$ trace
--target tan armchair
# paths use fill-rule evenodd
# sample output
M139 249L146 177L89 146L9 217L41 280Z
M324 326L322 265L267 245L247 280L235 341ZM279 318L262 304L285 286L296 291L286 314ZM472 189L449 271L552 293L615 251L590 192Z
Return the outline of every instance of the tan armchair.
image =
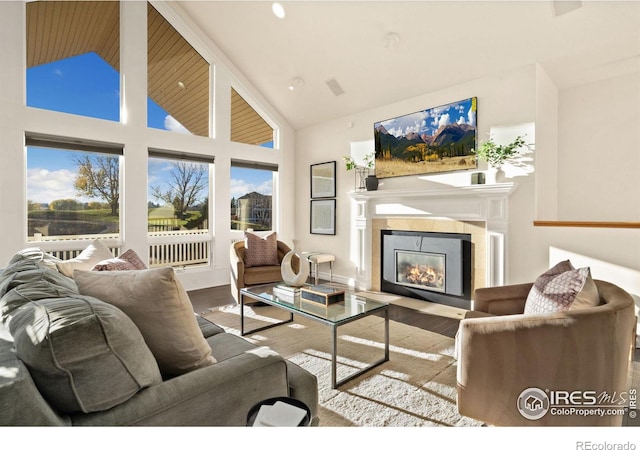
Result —
M619 415L560 415L547 412L543 417L533 420L524 417L518 408L518 400L522 392L530 388L537 388L543 391L586 391L605 392L612 396L628 391L628 372L636 321L633 298L626 292L613 284L594 279L602 303L598 306L549 314L523 315L525 301L532 284L524 284L480 289L476 290L474 307L461 322L457 338L458 357L457 388L457 403L460 414L494 425L519 426L572 426L621 425L623 417Z
M245 258L245 244L244 239L231 244L230 250L231 280L231 293L238 304L240 298L239 293L240 289L249 286L282 281L281 266L279 265L260 266L246 267L244 262ZM284 256L291 250L289 246L283 242L278 240L277 245L278 260L280 264ZM292 260L292 267L297 273L299 261L295 256Z

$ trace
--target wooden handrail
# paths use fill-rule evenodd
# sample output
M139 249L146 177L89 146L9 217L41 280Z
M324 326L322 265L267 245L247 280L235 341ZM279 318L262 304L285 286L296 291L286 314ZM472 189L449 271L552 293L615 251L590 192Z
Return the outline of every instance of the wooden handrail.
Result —
M620 222L598 221L533 221L534 226L549 227L581 227L604 228L627 228L629 229L640 228L640 222Z

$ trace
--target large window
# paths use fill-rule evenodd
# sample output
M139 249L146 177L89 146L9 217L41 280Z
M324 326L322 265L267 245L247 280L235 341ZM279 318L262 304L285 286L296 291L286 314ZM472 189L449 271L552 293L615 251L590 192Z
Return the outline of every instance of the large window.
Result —
M148 164L148 232L152 239L150 247L150 265L196 266L209 263L210 244L209 227L209 201L210 197L209 182L210 168L214 158L185 155L159 150L150 150Z
M27 239L31 241L52 241L101 237L118 238L120 229L120 160L123 146L90 142L82 143L65 139L35 136L27 136L27 214L28 224Z
M119 1L36 1L27 3L27 106L114 121L120 121L119 38Z
M263 231L272 230L273 224L273 185L274 177L277 172L277 166L273 166L236 161L232 161L231 170L231 201L230 205L232 230L243 230L252 229L256 231Z
M148 127L209 137L209 119L210 65L152 6L148 5Z

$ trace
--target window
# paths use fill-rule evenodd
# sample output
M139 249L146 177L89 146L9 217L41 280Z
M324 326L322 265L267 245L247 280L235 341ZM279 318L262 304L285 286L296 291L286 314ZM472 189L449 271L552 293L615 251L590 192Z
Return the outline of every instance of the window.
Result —
M274 129L231 87L231 141L235 142L261 146L270 148L274 148Z
M154 238L150 247L150 265L196 266L209 263L210 244L209 227L209 201L210 197L209 184L210 164L214 162L213 157L209 158L190 155L185 155L159 150L150 150L148 164L148 230L150 237Z
M209 119L210 65L152 6L148 6L148 127L209 137Z
M109 1L38 1L26 3L27 23L27 106L114 121L120 121L119 32L119 2Z
M273 180L278 167L262 164L257 164L235 161L231 162L231 230L243 230L252 229L256 231L265 231L272 230L273 188Z
M92 238L97 237L118 238L120 229L120 159L123 152L121 145L89 142L82 143L65 139L40 136L27 136L27 216L28 224L27 240L32 241L49 241Z

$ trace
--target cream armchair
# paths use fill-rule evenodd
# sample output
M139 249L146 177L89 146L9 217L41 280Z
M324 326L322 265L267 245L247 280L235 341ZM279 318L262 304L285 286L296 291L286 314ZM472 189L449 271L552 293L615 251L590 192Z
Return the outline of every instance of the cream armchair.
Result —
M621 288L603 281L595 280L601 301L599 306L559 313L523 315L525 302L532 283L476 290L474 307L461 322L457 338L458 359L457 376L457 403L460 414L494 425L521 426L572 426L621 425L623 417L614 415L607 416L555 415L548 412L541 418L533 420L524 417L518 408L521 393L530 388L537 388L543 391L586 391L605 392L613 396L628 391L628 372L636 321L633 298Z
M245 244L244 240L240 240L231 244L230 250L231 282L231 293L235 300L239 303L239 290L248 286L275 282L282 281L281 269L280 265L259 266L245 267ZM278 240L277 245L278 260L280 264L284 256L291 250L289 246L283 242ZM298 258L292 258L292 267L297 273L299 261Z

